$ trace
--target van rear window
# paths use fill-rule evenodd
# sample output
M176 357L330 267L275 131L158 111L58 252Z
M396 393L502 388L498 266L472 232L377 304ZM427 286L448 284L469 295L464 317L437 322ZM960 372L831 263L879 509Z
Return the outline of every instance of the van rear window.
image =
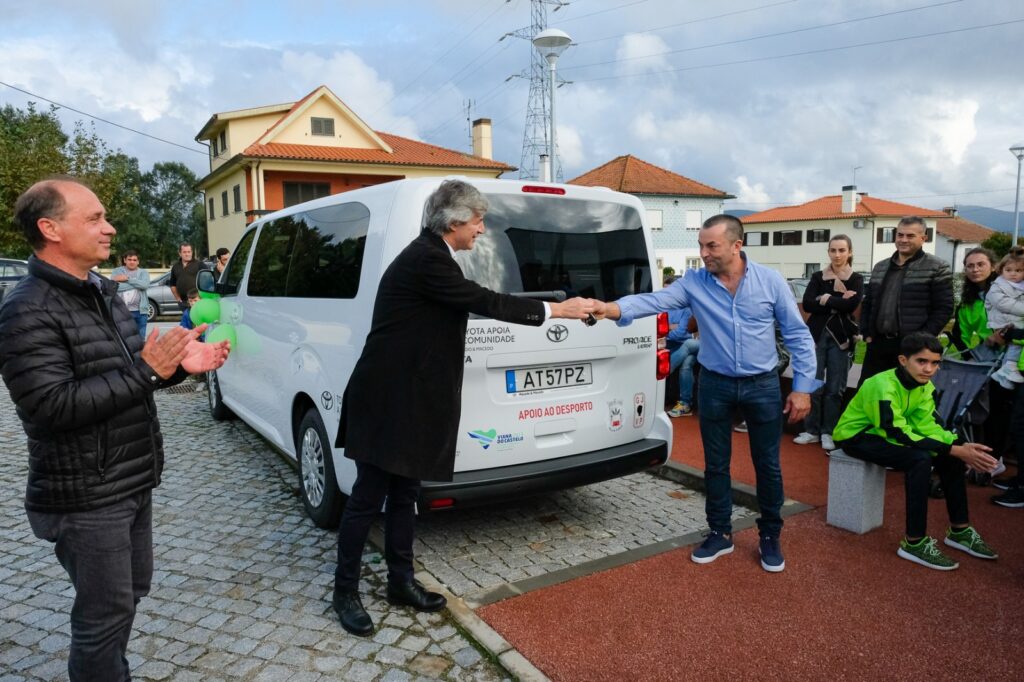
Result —
M457 258L467 277L492 290L505 293L560 290L566 292L567 297L580 296L609 301L631 294L653 291L647 249L639 213L631 207L611 202L568 200L554 200L550 197L487 195L490 207L485 219L486 232L478 238L472 250L457 252Z

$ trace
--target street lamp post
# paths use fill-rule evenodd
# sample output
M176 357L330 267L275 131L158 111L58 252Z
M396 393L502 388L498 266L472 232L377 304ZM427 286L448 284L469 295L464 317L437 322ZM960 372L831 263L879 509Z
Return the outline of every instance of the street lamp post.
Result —
M1010 151L1018 159L1018 167L1014 211L1014 228L1011 246L1016 245L1018 240L1020 215L1019 212L1019 203L1021 179L1021 165L1024 160L1024 142L1020 142L1010 147Z
M546 60L549 66L549 95L550 130L548 156L548 177L551 182L557 181L555 170L557 166L555 158L556 150L555 103L556 63L560 55L571 43L571 39L568 34L558 29L549 28L539 33L533 38L532 42L535 47Z

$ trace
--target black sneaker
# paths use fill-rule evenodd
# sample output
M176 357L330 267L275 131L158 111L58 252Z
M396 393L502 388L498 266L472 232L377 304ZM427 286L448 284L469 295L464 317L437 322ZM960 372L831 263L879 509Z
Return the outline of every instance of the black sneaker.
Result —
M1017 483L1017 476L1006 476L1004 477L993 478L991 482L993 487L1002 490L1008 490Z
M1024 507L1024 488L1016 487L1012 487L1001 495L991 498L993 503L1002 506L1010 508L1020 508Z

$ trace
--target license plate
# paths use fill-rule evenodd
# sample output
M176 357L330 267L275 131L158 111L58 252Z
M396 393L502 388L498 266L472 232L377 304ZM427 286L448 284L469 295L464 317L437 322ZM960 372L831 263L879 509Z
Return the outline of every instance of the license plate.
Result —
M580 363L576 364L506 370L506 393L512 393L566 387L589 385L593 383L591 363Z

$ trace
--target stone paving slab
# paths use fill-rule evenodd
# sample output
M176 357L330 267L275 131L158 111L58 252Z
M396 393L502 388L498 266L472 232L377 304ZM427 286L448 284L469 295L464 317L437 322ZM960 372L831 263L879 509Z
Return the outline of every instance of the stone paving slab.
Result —
M354 638L343 631L329 605L337 543L333 534L313 527L296 495L297 476L253 431L238 422L214 423L206 411L204 393L157 395L168 456L163 483L154 493L155 576L150 596L141 601L129 650L129 659L135 678L159 680L386 680L390 682L436 679L459 680L509 680L508 674L461 633L447 614L422 614L388 605L384 599L385 566L378 553L366 555L371 570L364 572L363 602L379 627L372 638ZM32 536L22 505L27 465L26 440L5 387L0 384L0 681L65 679L72 589L49 544Z
M428 615L390 607L383 599L385 567L379 553L368 554L363 584L364 603L378 627L372 639L353 638L342 631L329 604L337 544L333 533L316 528L306 517L299 497L297 474L263 439L240 421L214 422L208 415L205 395L190 386L156 396L167 452L163 484L154 493L154 583L150 596L142 601L128 652L134 675L142 679L197 680L237 679L254 680L500 680L509 675L461 633L450 613ZM703 496L674 482L645 473L511 503L422 516L418 522L416 554L428 577L471 605L485 602L480 595L513 592L548 575L558 575L674 545L704 528ZM0 385L0 680L61 679L66 675L68 618L73 592L49 545L33 537L22 508L27 458L24 435L7 393ZM503 646L492 650L516 676L535 675L517 653ZM734 515L738 522L750 522L751 511L738 506ZM465 625L472 609L461 608L457 621Z

